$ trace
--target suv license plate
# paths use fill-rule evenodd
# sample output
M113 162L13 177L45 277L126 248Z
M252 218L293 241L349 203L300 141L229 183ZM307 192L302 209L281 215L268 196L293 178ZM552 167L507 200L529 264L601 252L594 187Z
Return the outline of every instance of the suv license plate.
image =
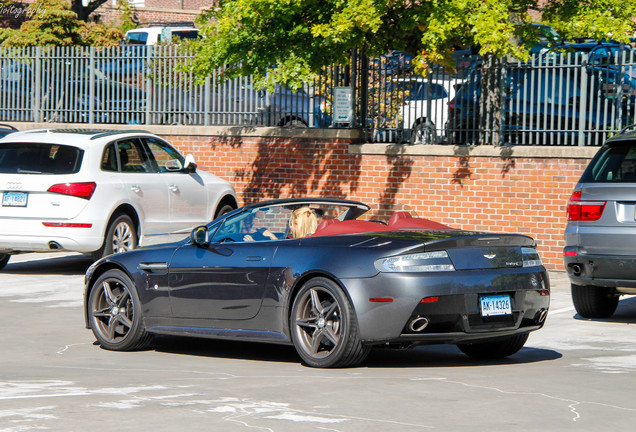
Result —
M481 315L485 317L489 316L508 315L512 314L510 295L497 295L495 296L480 296Z
M27 207L27 201L28 193L24 192L4 192L2 200L2 206L7 207Z

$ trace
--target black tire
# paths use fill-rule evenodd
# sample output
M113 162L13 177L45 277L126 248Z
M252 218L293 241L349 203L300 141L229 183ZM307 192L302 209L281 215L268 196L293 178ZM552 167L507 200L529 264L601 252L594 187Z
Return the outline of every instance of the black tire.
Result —
M586 286L571 284L571 292L574 305L577 312L581 317L588 318L608 318L613 315L618 305L619 300L619 296L615 294L613 288L599 287L590 285Z
M236 209L231 204L221 203L217 209L214 218L215 219L224 215Z
M162 115L160 119L160 123L158 124L165 125L192 125L193 121L190 115L181 113L168 113Z
M294 117L286 117L280 121L279 126L285 128L306 128L308 127L307 123L304 122L304 120Z
M140 301L133 283L123 271L114 269L106 272L97 279L91 288L87 305L87 315L89 319L89 325L100 345L105 349L119 351L128 351L141 349L148 345L151 336L144 327Z
M352 306L341 288L334 282L326 278L318 277L306 282L301 288L294 299L290 317L290 326L291 338L299 355L308 366L320 368L335 367L349 367L361 363L369 353L370 347L364 346L361 342L356 316Z
M433 124L429 124L425 121L418 123L411 132L410 141L411 144L423 144L428 145L433 144L437 144L438 140L436 130Z
M516 353L524 346L528 338L528 333L523 333L492 341L478 342L462 344L457 344L458 348L464 353L469 356L478 359L499 359L507 357Z
M9 254L0 254L0 270L2 270L7 264L9 262L10 256Z
M105 256L135 249L138 244L137 230L132 220L128 215L120 214L112 220L109 224L102 247L97 251L93 252L92 256L95 261Z

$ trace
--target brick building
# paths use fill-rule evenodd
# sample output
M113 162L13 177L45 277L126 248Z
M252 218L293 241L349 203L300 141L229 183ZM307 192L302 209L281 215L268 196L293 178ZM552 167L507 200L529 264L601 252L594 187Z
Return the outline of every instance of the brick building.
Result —
M136 12L136 16L140 23L193 22L195 18L205 9L212 7L216 3L211 0L134 0L130 3L135 7ZM103 20L107 22L116 21L122 13L118 10L119 0L109 0L94 13L100 15Z

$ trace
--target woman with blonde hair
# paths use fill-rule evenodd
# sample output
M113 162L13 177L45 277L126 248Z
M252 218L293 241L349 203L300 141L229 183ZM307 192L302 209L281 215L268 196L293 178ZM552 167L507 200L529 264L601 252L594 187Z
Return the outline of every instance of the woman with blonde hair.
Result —
M297 209L292 213L289 224L290 226L290 232L293 238L302 238L314 233L318 225L318 219L316 214L312 209L306 206Z

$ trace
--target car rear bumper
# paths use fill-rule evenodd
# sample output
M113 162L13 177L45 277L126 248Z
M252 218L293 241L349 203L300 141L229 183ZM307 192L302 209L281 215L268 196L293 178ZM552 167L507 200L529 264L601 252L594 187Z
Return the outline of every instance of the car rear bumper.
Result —
M91 252L99 249L104 241L103 234L103 228L93 224L90 228L62 227L45 227L40 220L22 221L1 220L0 225L0 252L6 253L23 252L39 252L58 251Z
M577 256L564 256L564 264L571 282L576 285L591 285L607 287L623 287L636 288L636 256L614 255L595 255L581 254L574 248L565 248L565 252L577 253Z
M401 273L381 273L369 279L349 279L344 281L355 307L362 340L369 344L392 343L453 343L505 336L537 330L544 324L550 301L548 276L542 266L534 268L443 272L427 274ZM480 309L480 296L510 295L512 314L484 317ZM424 318L428 321L426 327L416 331L408 327L416 318Z

